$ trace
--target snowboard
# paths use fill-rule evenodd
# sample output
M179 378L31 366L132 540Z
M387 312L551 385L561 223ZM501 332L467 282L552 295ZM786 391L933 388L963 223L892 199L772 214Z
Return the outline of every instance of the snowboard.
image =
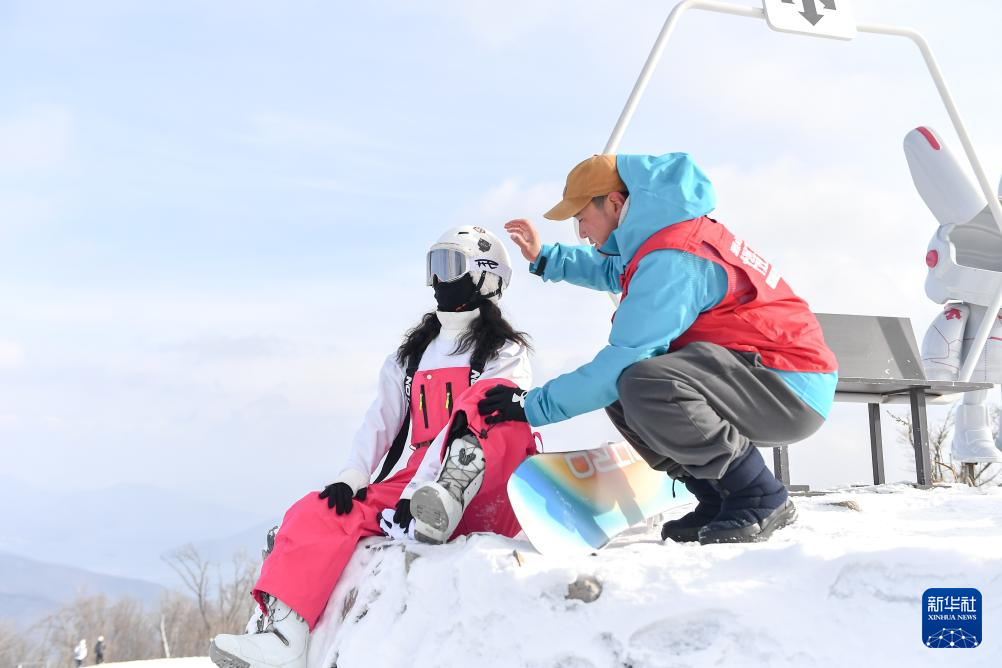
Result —
M688 512L696 501L682 483L672 484L673 480L663 472L651 469L628 443L605 443L596 449L534 455L523 461L508 480L507 491L514 512L530 542L542 554L587 554L599 550L624 531L662 513L680 516Z

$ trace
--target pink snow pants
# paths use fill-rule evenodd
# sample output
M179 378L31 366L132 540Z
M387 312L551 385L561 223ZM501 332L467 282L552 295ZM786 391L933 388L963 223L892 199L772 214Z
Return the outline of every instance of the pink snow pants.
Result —
M404 488L413 477L430 448L423 447L413 451L405 468L380 483L370 484L365 501L354 500L351 512L340 516L315 492L308 493L287 511L275 540L274 549L264 562L261 575L252 593L261 604L263 592L277 597L306 619L311 632L326 606L332 592L361 538L382 535L378 523L378 513L387 508L394 508ZM520 421L485 426L477 410L477 403L488 389L499 384L512 385L506 380L486 380L477 383L458 399L453 414L464 411L472 429L479 434L486 461L482 487L466 511L452 537L478 532L490 532L512 537L521 530L507 497L506 485L514 469L528 456L536 452L533 436L528 425Z

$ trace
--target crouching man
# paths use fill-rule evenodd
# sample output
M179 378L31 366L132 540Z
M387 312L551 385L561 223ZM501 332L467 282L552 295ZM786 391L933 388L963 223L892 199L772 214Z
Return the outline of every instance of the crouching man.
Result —
M524 420L536 428L604 407L615 426L651 466L683 482L700 502L692 512L663 526L662 538L703 543L761 541L797 516L784 485L767 468L757 446L774 447L805 439L822 425L830 409L837 380L836 362L808 305L793 293L776 269L720 223L708 217L717 202L712 184L686 153L657 156L597 155L577 165L568 175L562 201L544 215L553 221L577 217L581 235L591 246L542 245L536 229L526 220L510 221L505 227L534 272L545 281L566 281L582 287L622 294L607 344L590 363L527 392L511 387L495 387L478 407L491 421Z

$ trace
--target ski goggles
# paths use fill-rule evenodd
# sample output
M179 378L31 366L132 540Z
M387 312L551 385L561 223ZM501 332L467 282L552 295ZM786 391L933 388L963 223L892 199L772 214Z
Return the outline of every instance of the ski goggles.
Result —
M427 263L426 282L429 286L433 285L434 278L438 278L439 282L451 282L461 277L469 271L469 262L467 256L460 251L444 248L438 248L427 252Z
M461 251L445 248L436 248L428 252L426 267L426 284L432 286L436 276L440 282L450 282L458 279L472 270L482 270L499 276L507 283L510 278L510 269L496 261L485 257L470 258Z

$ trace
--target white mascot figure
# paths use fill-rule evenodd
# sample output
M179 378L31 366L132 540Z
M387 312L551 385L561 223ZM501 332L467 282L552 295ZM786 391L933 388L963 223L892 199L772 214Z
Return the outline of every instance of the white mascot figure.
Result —
M929 380L958 380L960 369L981 323L986 316L987 306L1002 286L1002 237L982 193L966 175L953 155L934 131L921 127L907 133L904 142L904 149L915 187L940 225L929 243L926 259L928 270L925 286L926 296L945 307L931 324L922 343L923 364ZM988 408L988 390L966 393L956 412L952 454L954 462L973 463L1002 462L1002 444L993 439ZM970 381L1002 383L1002 322L997 316Z

